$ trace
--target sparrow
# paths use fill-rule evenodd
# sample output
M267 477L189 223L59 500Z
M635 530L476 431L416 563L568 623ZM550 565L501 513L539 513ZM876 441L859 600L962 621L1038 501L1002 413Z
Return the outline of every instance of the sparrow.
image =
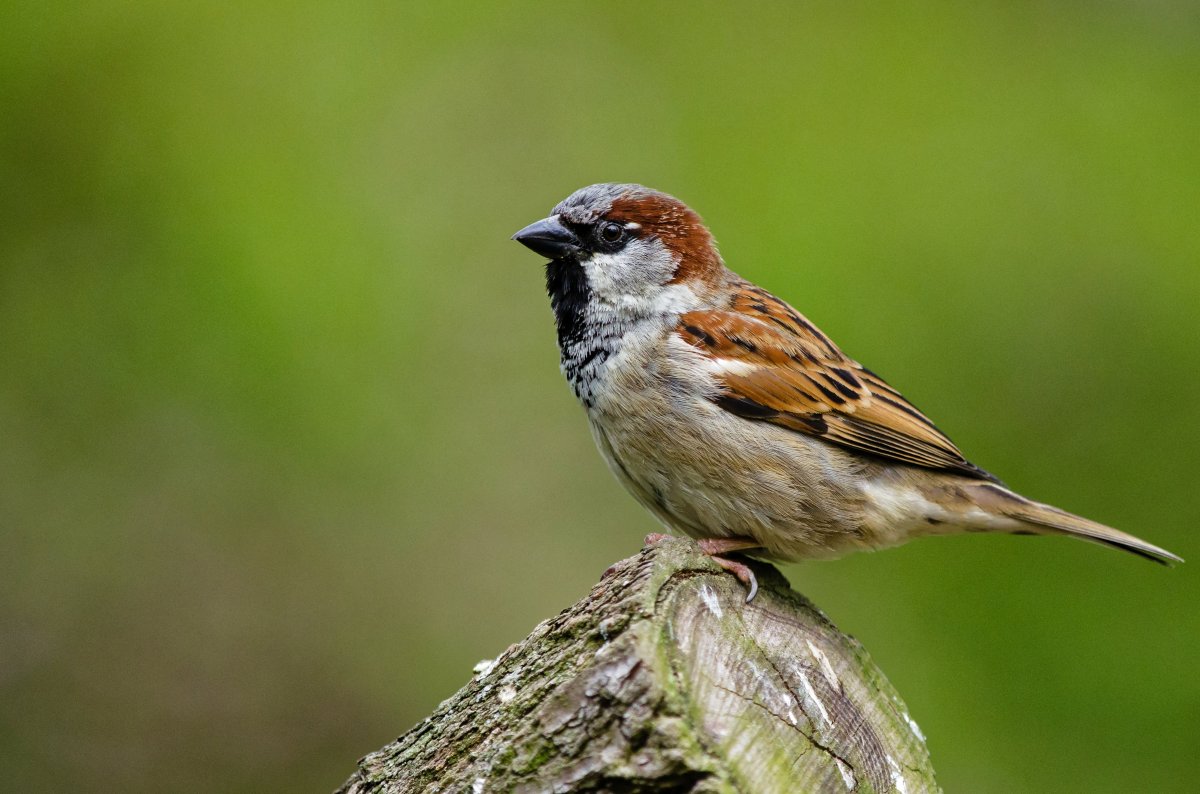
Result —
M596 445L619 482L666 527L697 539L702 550L746 585L750 601L758 589L752 569L728 554L737 553L784 561L837 557L853 551L887 548L920 537L965 532L1067 535L1119 548L1165 564L1183 562L1177 555L1129 534L1021 496L966 459L952 441L884 379L846 355L810 321L784 301L727 269L709 230L696 212L670 195L635 184L597 184L579 189L556 206L550 216L521 229L512 238L547 259L546 283L555 320L562 372L585 410Z

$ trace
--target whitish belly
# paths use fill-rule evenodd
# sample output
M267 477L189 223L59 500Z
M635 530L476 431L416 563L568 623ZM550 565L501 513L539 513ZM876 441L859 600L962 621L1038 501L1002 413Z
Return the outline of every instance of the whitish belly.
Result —
M699 538L738 536L756 539L772 556L789 559L833 557L871 545L862 528L862 497L852 458L822 442L773 425L741 419L705 400L642 399L627 401L621 413L589 411L594 438L609 466L634 497L670 529Z

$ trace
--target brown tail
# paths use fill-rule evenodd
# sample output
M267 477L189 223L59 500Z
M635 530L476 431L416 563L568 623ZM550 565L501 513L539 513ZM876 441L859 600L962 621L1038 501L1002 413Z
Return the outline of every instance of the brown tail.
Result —
M979 486L998 498L987 500L996 512L1030 525L1032 530L1041 534L1066 534L1097 543L1121 549L1168 566L1183 562L1182 558L1162 548L1134 536L1042 503L1034 502L998 486L989 484Z

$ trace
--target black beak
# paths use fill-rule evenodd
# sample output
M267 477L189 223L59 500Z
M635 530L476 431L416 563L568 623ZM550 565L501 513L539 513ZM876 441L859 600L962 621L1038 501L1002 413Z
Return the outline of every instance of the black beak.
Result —
M537 253L549 259L556 259L576 255L581 249L581 243L577 236L559 221L558 216L553 216L536 222L515 233L512 238Z

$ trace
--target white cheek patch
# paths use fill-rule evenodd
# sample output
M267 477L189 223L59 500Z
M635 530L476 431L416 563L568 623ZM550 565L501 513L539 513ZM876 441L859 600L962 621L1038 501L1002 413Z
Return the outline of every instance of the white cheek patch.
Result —
M664 293L678 292L670 282L676 270L676 262L670 251L657 239L631 241L621 251L614 253L596 253L581 262L593 293L597 298L613 307L626 309L631 313L651 313L662 303L671 301Z

